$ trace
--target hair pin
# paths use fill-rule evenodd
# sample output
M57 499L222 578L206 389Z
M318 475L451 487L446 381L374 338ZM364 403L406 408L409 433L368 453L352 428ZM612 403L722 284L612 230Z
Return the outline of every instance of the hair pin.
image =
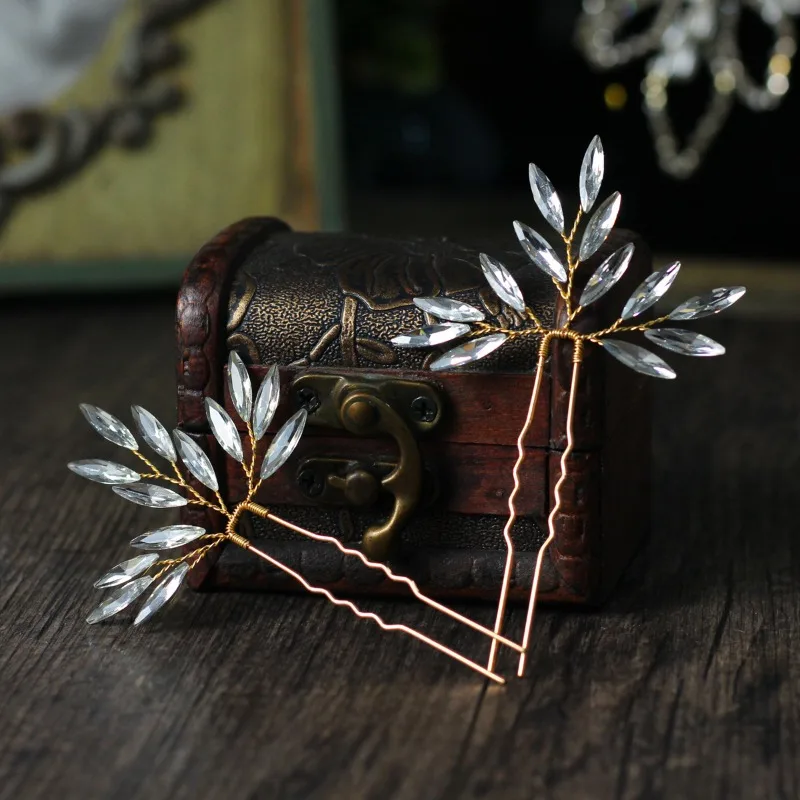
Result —
M214 533L194 525L167 525L147 532L131 540L132 547L149 552L119 563L95 582L95 588L115 590L86 618L91 625L120 613L150 591L133 622L137 626L150 618L174 596L189 572L212 550L227 542L243 548L292 577L310 593L321 595L335 605L346 608L360 618L372 621L386 631L404 632L498 683L505 683L503 678L417 629L404 625L387 623L377 614L360 610L355 603L337 597L325 588L312 585L297 571L257 547L237 531L242 514L250 512L305 537L331 545L408 588L412 595L431 609L521 654L522 646L424 594L414 580L394 572L387 564L370 561L361 551L347 547L334 537L310 531L277 515L254 500L262 482L269 479L286 463L301 439L308 415L304 408L294 414L276 433L259 464L258 445L273 420L280 396L280 381L277 365L270 369L254 398L248 370L236 352L230 352L228 364L228 389L236 412L246 427L249 456L245 453L242 438L231 415L213 399L206 398L206 412L212 434L225 453L240 465L247 480L247 497L230 509L219 492L219 481L209 457L191 437L177 428L171 435L154 415L139 406L132 406L133 420L143 442L170 466L168 472L162 471L140 448L138 440L124 423L102 409L86 404L79 406L86 420L105 440L132 452L146 468L141 472L115 462L95 458L72 462L68 466L74 473L97 483L108 484L117 495L136 504L157 509L196 505L212 509L226 520L225 529ZM179 464L205 488L204 492L189 484ZM175 558L160 558L161 551L183 548L184 552Z
M571 340L573 365L567 412L567 445L561 456L560 476L554 488L555 501L548 517L548 534L536 557L517 675L524 676L543 559L555 535L554 521L561 507L561 490L568 475L568 462L573 449L574 412L584 348L595 343L627 367L648 376L673 379L677 373L657 354L618 335L640 333L653 344L676 353L692 356L714 356L724 354L725 348L705 335L665 324L693 320L720 312L741 298L746 288L739 286L718 288L680 303L671 313L643 323L634 321L666 294L680 271L679 261L649 275L631 295L614 324L593 332L580 332L574 325L584 310L605 295L624 276L635 250L631 242L616 250L598 266L578 295L574 281L579 267L599 250L614 227L621 205L621 194L615 191L600 204L585 224L578 244L577 236L581 221L592 210L598 198L604 174L604 151L599 136L594 136L581 163L578 186L580 202L573 224L567 230L562 203L548 176L534 163L528 167L533 200L547 223L560 235L566 249L563 260L541 234L517 220L512 225L521 246L535 266L551 278L566 308L565 322L557 327L547 328L525 301L519 285L504 265L483 252L478 259L486 281L500 300L524 318L525 327L510 329L488 322L481 310L455 299L443 297L415 298L414 303L437 322L394 338L393 344L404 347L431 347L466 339L431 362L431 370L456 369L486 357L512 339L538 336L540 343L527 415L516 442L518 454L512 473L513 487L508 500L509 515L503 534L507 554L494 631L503 629L515 553L511 533L517 516L516 499L520 490L519 472L525 458L524 442L533 421L547 358L554 340ZM498 651L494 639L486 668L494 670Z

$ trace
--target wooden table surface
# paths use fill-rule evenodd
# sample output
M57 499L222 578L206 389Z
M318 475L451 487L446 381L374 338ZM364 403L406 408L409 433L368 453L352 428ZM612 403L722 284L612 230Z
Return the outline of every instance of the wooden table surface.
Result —
M142 509L66 472L68 459L110 456L114 450L89 429L76 409L85 400L126 418L134 401L169 421L174 406L172 298L142 297L120 302L15 302L1 306L0 417L2 428L0 504L0 798L172 798L304 798L565 798L800 798L800 386L795 323L731 318L700 327L729 346L729 356L713 360L671 358L680 379L658 384L655 493L651 541L632 565L612 601L600 611L543 610L535 630L529 679L497 688L411 639L388 633L311 597L182 593L148 626L134 630L125 618L89 628L83 619L99 600L91 582L106 568L129 555L128 540L169 514ZM372 603L394 621L419 624L475 653L486 645L412 603ZM475 605L466 610L490 625L492 609ZM518 610L509 631L522 625Z

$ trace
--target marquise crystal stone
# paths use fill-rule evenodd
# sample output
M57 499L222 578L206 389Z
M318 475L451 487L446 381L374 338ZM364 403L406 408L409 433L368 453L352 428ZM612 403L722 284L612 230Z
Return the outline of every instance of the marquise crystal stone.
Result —
M617 250L601 264L589 279L579 299L579 305L584 307L594 302L607 293L620 279L627 269L634 252L634 244L630 243Z
M492 289L501 300L515 310L521 313L525 311L525 303L518 285L505 266L485 253L481 253L479 257L484 276Z
M634 318L654 305L669 289L677 276L681 266L680 262L676 261L664 269L653 273L644 280L634 292L624 306L621 316L622 320Z
M595 136L587 149L582 162L579 181L579 192L582 211L586 213L590 211L599 194L604 173L604 150L599 136Z
M275 436L263 460L260 472L260 478L264 480L270 477L283 466L297 446L302 435L307 420L308 414L305 409L300 409L280 429Z
M657 355L640 346L623 341L606 339L602 339L599 343L614 357L622 363L632 369L648 376L670 379L677 377L675 371Z
M449 342L466 334L470 331L470 325L459 323L445 323L425 326L417 330L395 336L391 341L396 347L434 347Z
M430 363L430 370L437 371L460 367L488 356L502 345L508 338L506 334L498 333L474 339L449 351Z
M414 298L413 303L424 312L442 320L457 322L475 322L484 320L485 316L480 310L462 301L444 297Z
M280 378L277 364L274 364L269 370L258 390L254 404L253 427L256 440L260 440L266 432L275 414L280 399Z
M240 418L246 423L250 423L253 405L252 388L250 377L246 367L238 353L231 351L228 363L228 385L233 404Z
M534 201L545 219L557 232L564 234L564 215L560 199L547 175L532 162L529 166L529 179Z
M125 609L149 587L153 580L151 576L144 576L122 586L110 595L87 617L86 622L90 624L94 624L110 617Z
M94 587L98 589L103 589L121 585L128 582L152 566L159 558L158 554L151 553L140 555L122 562L114 567L94 583Z
M156 485L141 482L122 486L112 486L112 490L121 497L139 505L154 508L168 508L185 506L189 502L186 498L170 489Z
M106 485L137 483L141 478L139 473L121 464L101 459L85 459L67 463L68 468L76 474L89 480Z
M555 251L545 239L530 227L518 221L514 221L513 226L516 235L523 249L534 264L551 277L563 283L567 281L567 275L566 270Z
M146 443L159 455L170 462L175 462L177 457L173 443L167 430L153 414L140 406L134 404L131 408L133 417L138 429Z
M79 405L81 412L89 423L102 437L116 445L133 450L138 450L138 444L129 430L122 422L112 415L95 406L83 403Z
M184 562L176 567L157 585L144 604L134 620L134 625L139 625L148 619L172 598L183 581L189 569L189 565Z
M132 546L139 549L154 551L181 547L203 536L206 532L204 528L198 526L184 525L170 525L142 534L131 541Z
M589 220L583 234L579 251L579 260L584 261L593 255L600 247L607 238L615 223L618 215L621 203L621 196L619 192L615 192L599 206L597 210Z
M707 336L690 330L674 328L653 328L645 331L645 337L656 344L666 349L683 355L707 357L723 355L726 351L724 346Z
M697 319L715 314L729 307L744 295L746 290L742 285L733 287L723 287L717 288L704 295L693 297L681 304L669 314L668 319L677 321Z
M205 405L207 417L213 433L223 450L235 460L241 463L243 459L243 452L241 439L233 421L226 411L215 401L210 398L205 398Z
M215 492L219 489L218 480L209 458L189 435L182 431L176 429L173 433L175 443L182 460L191 474L206 487Z

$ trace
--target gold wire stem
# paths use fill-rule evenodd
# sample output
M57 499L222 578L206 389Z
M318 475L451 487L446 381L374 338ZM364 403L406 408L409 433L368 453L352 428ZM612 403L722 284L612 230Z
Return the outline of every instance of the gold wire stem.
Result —
M215 490L215 495L220 505L220 509L227 518L231 518L231 514L227 507L227 506L219 490Z
M309 584L302 575L271 556L255 547L245 538L237 533L228 537L236 544L261 558L297 581L310 593L325 596L332 604L349 609L359 618L374 621L382 630L401 632L419 640L488 678L502 685L506 682L502 677L486 669L479 664L468 659L456 651L425 635L407 626L400 624L388 624L375 613L362 611L352 602L335 597L326 589Z
M572 227L568 235L562 235L566 251L568 279L566 290L561 292L562 298L566 301L568 320L571 321L577 313L573 314L571 305L572 303L573 278L579 262L573 261L572 252L572 244L578 228L583 212L581 207L579 207Z
M246 464L242 464L243 468L248 480L248 498L249 500L254 492L253 477L255 468L256 456L256 450L257 444L254 431L251 422L247 421L247 431L248 437L251 447L251 456L249 468Z
M526 670L529 645L534 616L542 565L545 553L555 537L555 519L561 509L561 489L568 476L567 463L574 447L573 429L577 390L583 353L583 340L577 337L573 342L573 365L566 424L567 444L560 461L561 473L554 490L555 502L548 518L548 536L541 546L538 553L531 587L522 643L523 651L519 659L517 676L523 678Z
M212 539L214 540L209 544L191 551L178 558L160 560L154 565L162 568L152 577L153 583L157 580L173 566L192 560L188 569L192 569L206 553L221 543L224 539L228 538L226 534L222 533L216 534L206 534L201 537L197 541Z
M513 469L513 477L514 485L508 499L509 517L502 532L506 548L506 558L494 629L494 633L499 636L502 632L515 557L515 549L511 533L517 517L516 506L516 499L521 487L519 473L526 456L524 443L533 421L552 335L546 334L540 344L535 379L524 424L517 438L517 459ZM494 638L491 644L487 667L490 671L495 669L498 651L498 640Z
M510 339L537 336L546 335L549 331L543 327L539 327L516 329L512 329L484 322L476 322L473 328L469 335L474 338L488 334L503 333Z
M569 312L570 302L570 294L569 283L571 283L571 272L568 279L568 286L566 287L561 284L556 278L552 278L553 284L559 293L562 299L565 303Z
M658 318L639 324L626 326L622 325L623 320L619 319L612 325L607 328L585 336L586 339L596 343L602 338L613 333L636 332L647 330L653 327L669 320L670 315L665 315Z
M208 501L198 492L185 481L179 471L176 462L170 462L178 478L177 480L165 474L156 466L142 453L138 450L131 451L152 470L152 474L144 474L140 477L147 478L158 479L174 485L178 486L191 492L195 499L188 500L189 504L208 507L228 517L231 517L224 503L217 492L217 496L220 501L219 507Z
M573 225L568 236L561 236L567 247L567 253L568 263L573 270L574 270L578 262L573 265L571 259L571 246L577 231L578 227L583 215L583 209L579 206Z
M336 538L310 531L273 514L266 508L254 503L244 502L241 508L313 540L333 544L343 554L358 557L366 566L382 571L390 580L407 585L412 593L422 602L432 608L479 632L493 639L497 643L502 644L521 654L523 648L515 642L502 636L498 633L451 609L422 593L417 584L411 579L405 576L396 574L385 564L371 561L359 550L348 548Z
M197 503L212 508L228 516L228 513L224 503L218 492L216 494L220 502L220 508L216 507L202 496L202 494L189 484L182 476L176 462L170 462L178 479L177 483L191 493L196 500L190 502ZM164 479L170 480L168 477Z
M183 481L171 477L159 471L151 473L143 473L139 476L146 479L157 479L182 488L188 488Z
M139 449L131 451L146 465L147 465L152 472L154 477L162 479L170 482L175 483L174 479L170 478L162 473L155 464L152 463Z
M223 515L223 516L230 517L230 513L223 508L217 506L210 502L203 499L195 499L187 501L191 505L198 505L202 506L207 507Z
M525 310L525 314L528 319L533 322L537 332L540 332L544 333L544 327L538 317L535 313L531 308L526 306Z

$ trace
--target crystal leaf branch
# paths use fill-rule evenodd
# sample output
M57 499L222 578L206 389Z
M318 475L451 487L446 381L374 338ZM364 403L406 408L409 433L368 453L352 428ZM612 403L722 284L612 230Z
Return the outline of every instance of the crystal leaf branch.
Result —
M675 378L675 372L657 355L618 338L624 334L645 333L658 326L660 333L648 335L650 341L673 352L688 355L721 355L725 348L697 337L688 340L685 334L669 333L664 323L692 320L720 312L738 300L745 292L744 287L721 287L681 303L669 315L641 322L629 322L647 311L667 293L678 274L680 263L676 262L644 279L625 303L617 320L608 328L587 332L576 328L575 323L585 309L611 291L623 277L634 256L635 244L627 243L608 256L595 270L579 293L575 290L575 276L581 266L598 251L614 228L621 206L621 193L613 192L600 204L584 226L574 255L583 215L592 210L599 195L605 171L605 156L601 140L594 136L582 160L579 181L580 204L569 232L565 232L563 205L552 183L539 166L530 164L529 177L534 202L547 223L560 234L564 245L563 259L545 237L523 222L513 221L513 229L521 247L536 267L552 279L566 307L566 322L560 327L547 328L541 324L535 310L526 304L518 282L506 266L488 253L480 253L478 261L487 283L498 299L528 320L530 324L511 330L487 321L483 312L458 297L414 297L415 306L437 321L397 335L391 341L400 348L436 348L453 343L429 364L436 371L465 367L490 355L507 342L532 335L550 341L557 338L601 344L606 352L631 369L652 377Z
M423 594L413 579L394 573L386 564L369 561L361 551L348 547L334 537L309 531L281 518L254 501L260 486L284 465L298 446L308 419L307 409L297 410L275 433L256 471L258 443L270 427L280 403L280 375L276 365L268 371L254 398L249 371L236 353L230 353L227 373L230 402L247 432L250 456L246 459L241 435L231 415L212 399L205 400L209 427L220 448L242 466L248 486L245 499L230 510L219 493L220 482L208 455L196 439L178 428L170 434L156 417L140 406L131 407L135 424L145 444L170 463L174 477L162 471L140 451L137 441L121 421L94 406L80 407L91 426L112 443L130 450L147 468L140 473L118 463L94 458L68 464L71 471L94 482L110 484L116 494L134 503L156 509L190 505L205 507L224 519L224 531L213 533L199 525L173 524L154 529L133 538L130 546L147 552L121 562L96 580L95 588L113 590L86 619L93 624L117 615L142 597L144 602L134 619L134 626L145 622L170 601L195 566L224 541L249 550L300 582L309 592L323 595L336 605L346 607L360 617L374 621L386 631L401 631L439 650L492 680L504 682L499 676L420 631L401 625L388 625L375 614L361 612L353 603L335 598L328 590L313 586L285 564L258 549L236 531L242 513L254 513L310 539L335 546L345 555L355 557L371 569L381 571L388 579L406 585L416 597L431 608L520 653L521 646ZM463 303L436 301L427 310L477 323L485 318L481 312ZM425 326L420 334L434 341L461 336L471 330L467 323L449 321L441 325ZM492 335L469 345L478 350L499 346L506 336ZM202 493L185 479L178 466L178 459L206 491ZM507 280L507 292L519 291L512 279L500 269L497 281ZM163 557L164 551L177 551L177 556Z

